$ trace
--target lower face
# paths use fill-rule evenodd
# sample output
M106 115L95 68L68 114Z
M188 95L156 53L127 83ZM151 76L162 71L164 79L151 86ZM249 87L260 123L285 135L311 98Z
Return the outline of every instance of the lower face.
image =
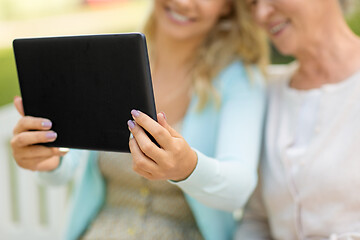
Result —
M294 55L297 50L298 44L298 39L296 35L296 29L294 29L294 26L292 21L287 19L283 19L275 22L272 22L271 26L267 27L266 29L269 37L274 45L282 55Z
M154 11L158 32L174 38L176 40L187 40L203 38L208 34L215 25L220 17L224 12L228 0L185 0L187 1L179 0L155 0Z
M259 0L258 5L260 1L264 2L268 1L267 4L268 11L261 19L256 15L256 11L259 11L259 5L253 7L253 15L257 22L265 29L276 48L284 55L295 55L306 46L311 43L318 33L317 29L321 29L322 22L324 18L323 17L326 13L327 0L319 0L315 1L311 0L274 0L270 1L266 0Z

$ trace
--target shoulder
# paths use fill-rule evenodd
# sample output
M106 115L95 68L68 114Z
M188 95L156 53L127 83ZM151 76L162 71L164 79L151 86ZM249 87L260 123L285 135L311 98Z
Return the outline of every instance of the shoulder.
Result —
M257 67L253 65L245 65L241 60L235 60L230 64L222 70L216 79L216 83L220 88L222 92L235 91L243 90L244 91L248 90L259 89L264 90L265 86L265 77Z
M237 76L237 77L242 75L246 74L245 66L242 61L238 60L235 60L225 67L220 73L218 77L222 79L225 78L229 78Z
M247 81L248 76L246 67L240 60L235 60L227 66L221 71L216 79L224 84L228 82L235 81Z

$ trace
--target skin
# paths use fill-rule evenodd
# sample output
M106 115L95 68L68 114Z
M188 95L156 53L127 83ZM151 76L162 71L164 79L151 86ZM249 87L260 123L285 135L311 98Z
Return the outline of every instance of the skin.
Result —
M13 137L11 141L11 146L13 151L13 155L18 165L23 168L34 171L47 171L55 169L59 165L60 157L65 155L68 151L62 151L58 148L52 148L32 144L51 142L55 140L56 136L53 131L50 130L51 126L44 126L44 123L51 123L51 121L47 119L28 116L24 116L22 100L20 97L14 97L14 104L17 110L22 117L18 122L13 131ZM29 131L31 130L37 130L35 131Z
M231 9L230 1L226 0L155 0L154 11L157 22L158 29L160 37L168 37L172 39L173 43L176 43L180 45L184 44L186 45L201 42L208 33L217 22L220 16L223 16L229 13ZM179 21L171 16L171 12L175 12L188 18L188 21L183 22Z
M307 0L247 0L251 7L253 17L256 21L268 34L271 40L275 46L282 54L295 56L299 63L299 68L291 80L290 85L293 88L306 90L320 87L325 84L331 84L341 82L360 69L360 39L350 30L345 21L339 5L338 0L319 0L315 1ZM280 26L284 24L280 31L274 31L274 27Z
M129 120L129 129L134 137L130 140L129 144L133 159L133 167L136 172L150 180L162 180L171 179L176 181L181 180L191 174L196 165L197 157L195 152L190 147L181 135L168 125L166 121L165 115L161 113L157 115L158 119L158 123L152 120L151 118L137 110L132 110L132 114L134 121ZM161 147L158 147L148 138L143 129L145 129L154 137Z
M209 1L199 0L157 0L155 4L155 12L158 25L157 33L155 37L155 44L156 54L155 59L151 62L153 71L155 99L158 111L166 112L167 118L165 119L163 114L158 114L158 124L140 111L140 116L136 117L133 113L138 111L132 111L134 127L129 123L129 129L134 137L129 143L133 159L133 170L146 178L153 180L164 180L169 179L177 181L185 179L193 172L197 163L197 156L180 134L169 126L184 118L190 99L189 91L191 86L189 71L192 66L193 52L202 42L220 17L227 14L230 10L230 1L226 0ZM187 23L178 22L169 15L169 9L190 19ZM148 131L157 141L161 147L157 147L146 135L140 126ZM167 101L168 97L177 93L176 88L184 91L171 101Z
M186 112L190 101L189 91L191 87L191 80L189 73L193 64L194 51L197 49L220 16L227 14L230 10L228 0L222 0L218 1L210 0L156 0L154 6L154 11L157 24L157 30L153 44L154 51L151 55L151 64L156 105L159 112L166 112L168 122L172 125L178 122L182 119ZM169 14L169 9L190 19L189 22L183 23L175 21Z
M170 125L174 124L183 118L190 102L191 79L189 74L193 61L193 52L202 42L219 18L230 11L231 0L155 0L154 9L157 26L153 48L155 49L151 61L155 99L158 112L167 112L167 119L164 113L158 113L158 122L154 121L146 115L136 110L132 111L133 121L128 121L129 129L134 137L130 139L129 144L133 160L133 170L146 178L153 180L162 180L169 179L177 181L187 178L195 168L197 163L197 156L180 134L175 131ZM67 154L58 148L50 148L33 144L44 142L50 142L56 139L51 130L51 126L43 127L42 123L52 123L47 119L24 116L21 97L14 98L14 104L22 117L16 125L11 143L14 158L19 166L26 169L40 171L50 171L58 168L60 156ZM156 146L147 136L143 129L151 133L161 147ZM186 21L179 21L169 10L183 16Z

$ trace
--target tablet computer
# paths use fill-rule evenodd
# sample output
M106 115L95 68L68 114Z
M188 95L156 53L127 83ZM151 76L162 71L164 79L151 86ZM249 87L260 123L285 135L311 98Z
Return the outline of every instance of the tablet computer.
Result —
M145 35L139 33L128 33L124 34L114 34L56 37L28 38L14 39L13 46L20 88L23 101L25 115L50 119L53 124L52 128L58 135L55 142L44 144L48 146L123 152L129 152L128 142L130 134L127 124L127 120L132 119L130 111L134 109L140 110L156 120L156 112Z

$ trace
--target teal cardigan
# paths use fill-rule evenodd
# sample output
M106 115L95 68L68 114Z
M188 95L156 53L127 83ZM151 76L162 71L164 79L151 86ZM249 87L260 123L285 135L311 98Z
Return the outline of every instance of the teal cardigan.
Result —
M247 72L240 61L235 61L220 73L213 83L215 87L221 96L221 103L218 107L212 99L201 112L196 109L198 98L194 95L185 116L181 133L191 147L198 152L198 164L206 157L214 158L218 161L227 161L231 158L239 163L239 172L241 179L231 187L240 188L238 192L241 196L238 206L243 207L255 187L257 176L256 172L260 150L264 111L264 92L263 79L256 69L252 68L251 80L249 78ZM97 215L105 200L105 183L97 165L98 151L72 150L62 159L61 165L55 171L38 173L40 181L50 184L63 184L72 178L79 164L85 164L85 167L75 188L70 202L69 213L63 238L67 240L77 239ZM186 198L191 208L203 237L207 240L227 240L232 238L236 222L232 213L208 207L186 194ZM197 189L191 191L196 194ZM210 178L212 173L208 171Z

